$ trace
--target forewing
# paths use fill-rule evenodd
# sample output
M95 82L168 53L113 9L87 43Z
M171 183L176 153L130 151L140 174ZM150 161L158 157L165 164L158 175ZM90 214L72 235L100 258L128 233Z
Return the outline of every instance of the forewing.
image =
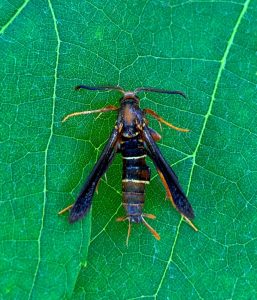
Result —
M174 172L169 165L165 160L156 144L151 135L149 128L145 126L142 132L142 137L144 141L147 152L150 157L153 161L158 171L163 178L162 179L166 184L165 188L167 188L171 194L174 205L179 212L186 217L190 219L194 218L194 213L191 205L188 200L179 183L177 177Z
M119 135L118 130L114 129L98 160L90 174L77 199L70 212L69 221L72 223L80 219L87 213L91 206L94 193L98 183L100 179L104 174L107 170L113 159L116 153L119 139Z

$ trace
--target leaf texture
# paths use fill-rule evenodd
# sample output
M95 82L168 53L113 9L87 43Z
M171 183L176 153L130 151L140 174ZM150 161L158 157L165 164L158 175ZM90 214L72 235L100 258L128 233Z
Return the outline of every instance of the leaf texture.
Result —
M0 251L1 267L0 297L5 299L255 299L257 268L256 249L257 139L256 68L257 13L255 0L236 1L57 1L2 1L0 12L1 105L0 128L0 202L1 212ZM188 100L175 96L142 93L141 106L152 109L174 125L190 129L190 133L179 133L160 125L149 117L151 126L162 134L162 139L159 143L162 152L174 169L194 209L196 217L194 221L200 232L195 233L165 199L165 191L152 163L147 161L152 170L151 184L147 186L145 212L155 214L157 219L150 222L162 238L157 242L143 225L133 225L128 248L125 244L128 224L115 222L116 217L124 215L121 203L121 158L117 157L100 184L99 193L94 196L92 213L80 222L69 225L67 215L57 216L58 211L72 203L101 152L115 123L115 112L77 117L62 124L62 118L70 112L100 108L109 105L118 105L120 96L117 92L106 93L75 91L73 87L82 83L90 85L99 84L117 84L128 90L143 86L182 90L187 94Z

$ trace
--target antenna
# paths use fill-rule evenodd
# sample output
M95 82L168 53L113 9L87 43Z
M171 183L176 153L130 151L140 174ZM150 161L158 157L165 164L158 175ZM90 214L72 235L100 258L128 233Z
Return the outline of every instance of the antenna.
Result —
M99 86L93 86L79 85L75 87L75 90L85 89L93 91L108 91L115 90L121 92L124 96L126 92L124 89L118 86L111 86L107 85ZM141 92L152 92L166 94L176 94L180 95L185 98L187 98L184 92L177 90L168 90L155 88L147 87L139 87L134 90L134 95Z
M138 87L140 88L136 88L134 92L136 94L143 91L147 92L151 92L167 94L176 94L180 95L185 98L187 98L184 92L176 90L167 90L154 88L148 87Z
M116 90L124 94L125 94L125 92L121 87L117 86L107 86L109 85L101 86L92 86L94 87L83 85L79 85L75 87L75 90L85 89L93 91L103 91Z

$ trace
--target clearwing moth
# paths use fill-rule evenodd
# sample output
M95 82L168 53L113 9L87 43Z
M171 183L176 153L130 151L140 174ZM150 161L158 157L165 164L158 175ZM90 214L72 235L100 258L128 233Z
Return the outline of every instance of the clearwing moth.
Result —
M184 93L176 90L172 91L154 88L140 87L132 91L124 91L120 86L98 86L92 87L84 85L80 85L75 88L76 90L85 89L93 91L103 91L116 90L123 94L120 100L120 106L118 107L111 105L100 109L80 112L75 112L66 116L63 120L63 122L72 117L94 113L101 113L113 111L118 111L118 116L116 122L109 139L81 191L75 203L71 205L59 212L61 214L70 209L69 221L72 223L77 221L87 214L91 206L94 193L101 178L105 173L115 157L116 153L121 153L123 160L122 185L122 203L126 212L125 216L117 218L117 221L128 221L127 245L131 230L131 223L143 223L158 241L160 238L159 234L146 222L145 218L155 219L155 215L144 213L143 210L145 195L145 184L149 184L150 178L150 169L147 165L145 159L148 155L153 162L157 170L166 191L167 196L177 210L196 232L197 229L191 221L194 217L193 209L179 183L176 175L161 153L156 143L162 137L154 130L148 126L147 114L151 115L160 122L178 131L186 132L190 130L177 127L166 121L151 109L141 109L139 106L140 98L136 95L140 92L151 92L169 94L177 94L186 98Z

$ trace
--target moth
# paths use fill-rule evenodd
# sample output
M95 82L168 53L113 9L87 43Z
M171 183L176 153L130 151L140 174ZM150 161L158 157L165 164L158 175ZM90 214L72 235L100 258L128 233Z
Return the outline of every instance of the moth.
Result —
M118 86L92 86L80 85L75 87L76 90L84 89L92 91L109 91L114 90L119 91L122 95L119 107L110 105L100 109L80 112L75 112L68 115L63 119L63 123L72 117L96 113L102 113L114 111L118 112L116 123L108 140L97 162L88 177L75 203L61 211L60 214L70 209L69 221L72 223L77 221L87 214L91 206L93 197L100 179L104 175L117 153L121 153L123 162L122 181L122 203L126 213L125 216L118 218L117 221L128 221L127 245L131 230L131 223L143 223L158 241L160 238L159 234L147 223L146 218L155 219L155 215L143 212L143 208L145 199L145 185L150 183L150 169L146 163L146 155L152 160L155 166L166 191L167 197L176 209L196 232L197 229L191 221L194 217L194 212L180 184L176 175L161 153L156 143L162 138L155 130L148 126L148 122L146 115L148 114L173 129L184 132L190 130L177 127L166 121L151 109L141 109L139 105L140 101L137 93L144 92L149 92L169 94L177 94L186 98L185 94L181 91L142 87L137 88L133 91L126 91Z

